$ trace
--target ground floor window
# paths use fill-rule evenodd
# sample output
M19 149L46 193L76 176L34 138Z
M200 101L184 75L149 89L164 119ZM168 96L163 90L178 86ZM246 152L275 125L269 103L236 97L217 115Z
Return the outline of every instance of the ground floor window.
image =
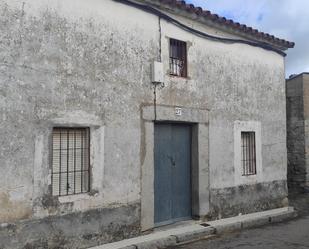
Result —
M89 156L90 147L89 128L54 128L52 136L52 194L55 196L63 196L89 192L90 190L90 154Z
M241 132L241 160L242 164L243 176L251 175L255 175L257 173L256 166L256 151L255 132Z

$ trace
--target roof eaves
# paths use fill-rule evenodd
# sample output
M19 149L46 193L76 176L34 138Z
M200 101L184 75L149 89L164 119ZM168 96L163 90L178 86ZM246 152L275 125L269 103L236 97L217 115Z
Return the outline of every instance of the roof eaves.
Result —
M201 17L216 24L230 29L234 32L238 32L247 37L252 39L266 42L275 45L283 50L294 47L296 43L281 39L276 37L272 35L258 30L248 26L244 24L241 24L230 19L227 19L211 12L207 10L204 10L200 7L196 7L192 4L188 4L182 0L150 0L153 2L158 2L164 5L168 6L173 10L179 10L187 12L187 14L195 15L196 18Z
M300 76L307 75L309 75L309 72L301 72L303 73L295 74L290 75L288 79L285 80L289 81L292 80Z

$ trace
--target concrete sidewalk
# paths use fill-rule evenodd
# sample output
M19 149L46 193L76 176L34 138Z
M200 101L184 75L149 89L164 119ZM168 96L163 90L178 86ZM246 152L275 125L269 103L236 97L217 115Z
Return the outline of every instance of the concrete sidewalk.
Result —
M163 228L159 229L148 235L145 235L130 239L124 240L95 247L90 248L93 249L150 249L163 248L205 238L227 232L265 225L271 223L281 222L285 220L290 219L296 216L296 213L293 207L287 207L267 211L254 213L230 218L207 222L194 222L182 226L169 229Z

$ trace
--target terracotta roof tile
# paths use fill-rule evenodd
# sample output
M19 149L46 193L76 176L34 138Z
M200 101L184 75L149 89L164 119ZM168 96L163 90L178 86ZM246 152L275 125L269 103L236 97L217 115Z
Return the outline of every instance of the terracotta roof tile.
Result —
M172 7L175 7L181 10L185 10L191 13L193 13L199 16L202 16L210 20L219 24L224 25L233 29L238 30L247 34L252 35L252 36L260 39L264 39L268 41L287 48L291 48L294 47L295 43L281 39L267 33L261 32L256 29L249 27L244 24L241 24L232 20L222 17L207 10L203 10L201 7L197 7L192 4L187 4L185 1L181 0L159 0L160 2L168 5Z

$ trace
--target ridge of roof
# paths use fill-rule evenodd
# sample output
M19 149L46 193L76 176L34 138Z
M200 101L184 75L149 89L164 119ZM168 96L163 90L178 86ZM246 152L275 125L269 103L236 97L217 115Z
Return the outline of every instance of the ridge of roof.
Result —
M200 7L198 7L192 4L188 4L183 0L156 0L163 4L165 4L173 8L177 8L177 9L186 11L192 14L194 14L200 17L203 17L213 22L233 29L234 30L250 35L256 38L264 40L286 48L293 48L295 45L295 43L279 38L267 33L259 31L259 30L238 22L236 22L231 19L226 18L213 13Z
M286 81L292 80L300 76L307 75L309 75L309 72L300 72L302 73L294 74L290 75L289 78L286 79Z

